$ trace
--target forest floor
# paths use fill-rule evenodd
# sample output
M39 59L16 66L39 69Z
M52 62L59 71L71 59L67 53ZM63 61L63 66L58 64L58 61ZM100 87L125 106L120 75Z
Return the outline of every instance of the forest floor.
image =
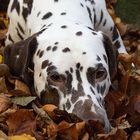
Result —
M0 140L66 140L86 140L90 139L97 140L140 140L140 29L132 25L127 24L122 22L120 18L116 16L115 12L114 7L116 0L106 0L107 4L108 10L120 32L125 46L129 54L118 54L118 73L113 81L113 85L114 89L109 92L105 99L107 111L110 122L112 126L112 130L106 135L102 126L98 121L94 121L89 124L86 123L79 118L74 115L75 114L70 114L65 111L59 110L56 106L49 104L42 106L40 103L38 98L30 91L29 87L22 82L17 79L13 79L9 75L7 66L3 64L3 54L5 35L7 30L8 24L6 13L0 13Z

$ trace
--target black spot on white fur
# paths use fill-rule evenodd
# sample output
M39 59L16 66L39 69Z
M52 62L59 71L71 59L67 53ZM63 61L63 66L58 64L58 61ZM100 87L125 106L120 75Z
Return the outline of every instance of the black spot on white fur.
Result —
M58 42L56 42L53 44L57 45L60 43Z
M20 40L23 40L24 38L20 33L18 29L19 28L16 28L17 34Z
M119 35L115 26L114 26L113 30L113 34L112 41L116 41L114 40L118 39Z
M45 14L42 18L42 20L44 20L49 18L53 15L51 14L53 13L49 12Z
M81 36L83 34L82 31L80 31L76 32L77 37L78 36Z
M66 15L66 12L62 12L61 15Z
M48 46L46 49L46 51L50 51L51 50L51 46Z
M57 46L54 46L52 49L52 51L56 51L57 50Z
M99 61L101 61L101 59L97 54L97 56L96 60Z
M70 52L70 50L67 46L67 48L64 48L62 51L66 53L66 52Z
M14 0L12 5L11 8L11 12L15 9L17 12L19 16L20 13L20 6L18 0Z
M27 5L26 7L23 6L23 9L22 9L22 15L26 23L27 22L27 18L29 14L31 14L31 11L32 11L32 4L33 4L33 0L23 0L23 3ZM26 7L28 7L26 8Z
M18 21L17 25L20 31L24 34L25 34L25 33L20 23Z
M14 42L14 41L9 33L8 38L13 44Z
M95 68L91 67L90 66L87 70L87 74L86 72L87 79L90 84L94 86L95 84L95 77L94 72L95 74Z
M62 26L60 27L64 29L68 27L66 25L62 25Z
M92 23L92 16L90 8L87 6L87 12L88 10L89 17Z
M49 62L49 60L44 60L42 63L42 64L41 68L44 69L48 66Z
M37 14L37 16L38 18L41 13L40 10Z
M43 56L44 52L44 50L42 50L39 54L39 58L41 58Z
M84 55L87 53L85 52L81 53Z

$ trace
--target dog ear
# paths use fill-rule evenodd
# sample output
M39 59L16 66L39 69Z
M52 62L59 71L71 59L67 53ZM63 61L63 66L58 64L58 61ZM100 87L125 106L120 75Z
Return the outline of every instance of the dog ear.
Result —
M109 72L110 74L111 80L115 77L117 70L117 51L115 47L113 47L113 45L108 36L103 33L103 41L105 50L108 57Z
M33 56L36 50L38 43L37 45L36 35L34 35L25 40L18 42L14 44L8 45L4 50L4 63L8 65L10 69L11 74L14 76L18 77L22 80L28 85L30 85L33 78L33 76L32 78L30 73L29 75L29 68L32 69L33 69L33 64L32 62Z

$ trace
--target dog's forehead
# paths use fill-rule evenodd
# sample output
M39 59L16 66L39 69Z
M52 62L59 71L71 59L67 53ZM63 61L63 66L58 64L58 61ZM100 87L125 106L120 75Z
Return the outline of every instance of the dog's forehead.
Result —
M37 54L38 56L36 57L40 57L40 65L43 70L44 70L45 64L47 62L46 68L54 66L57 70L59 73L63 74L67 71L73 71L77 69L78 68L86 72L89 67L97 67L98 64L103 64L101 65L107 69L108 69L107 61L107 57L105 53L102 53L98 54L97 52L93 52L93 54L90 50L86 50L86 51L82 49L82 50L80 49L76 51L71 48L67 47L62 48L58 48L49 46L45 49L47 49L47 51L43 51L39 49L38 48ZM38 59L37 61L39 61Z
M107 58L106 53L104 47L103 41L103 37L101 32L97 32L88 27L81 25L73 24L75 25L68 24L64 24L60 23L56 25L51 24L41 32L37 38L38 46L35 56L37 56L35 61L40 63L41 67L43 64L44 66L46 61L50 64L58 68L56 69L61 73L63 73L71 68L75 68L77 64L80 64L80 66L86 68L90 67L94 67L99 63L101 63L107 67L107 62L106 64Z

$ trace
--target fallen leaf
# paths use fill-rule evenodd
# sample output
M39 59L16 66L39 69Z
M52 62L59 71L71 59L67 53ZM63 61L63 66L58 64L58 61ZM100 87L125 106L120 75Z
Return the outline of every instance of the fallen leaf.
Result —
M0 114L0 122L5 122L9 116L10 115L17 111L15 108L13 109L14 108L10 109L10 108Z
M129 99L129 104L127 106L127 116L126 117L128 121L131 125L140 125L140 115L139 111L140 105L140 95L133 95L135 96L131 96Z
M131 135L130 140L140 140L140 131L136 131L134 133L133 131L132 137Z
M55 138L59 139L63 139L74 140L78 140L78 138L80 134L77 130L76 125L75 123L74 125L73 125L70 127L66 129L64 129L60 131L57 133L57 137Z
M55 116L54 109L58 108L54 105L52 104L47 104L42 107L44 111L46 111L51 118L55 118L53 117Z
M6 64L0 64L0 77L5 76L9 76L10 75L9 68ZM0 59L1 59L1 55L0 54ZM1 60L0 60L0 61L1 61Z
M110 133L106 134L98 134L98 136L99 140L127 140L127 135L125 131L120 129L115 128L113 129L112 130Z
M21 135L10 136L9 135L8 140L36 140L35 137L29 136L31 135L23 134Z
M51 139L49 140L54 139L55 139L57 135L57 125L55 123L51 121L51 123L50 121L48 125L47 126L47 131L48 139Z
M0 140L8 140L8 136L3 132L0 130Z
M103 135L105 132L103 126L97 119L97 121L95 120L89 120L86 124L85 129L86 127L86 130L89 134L90 138L91 136L94 137L94 135L102 133Z
M0 93L7 93L7 87L5 82L5 78L4 77L0 77Z
M27 96L31 95L29 87L24 83L18 80L16 80L15 83L15 90L19 90L23 92L24 93L23 96L27 95Z
M0 56L0 64L2 64L3 60L3 56L1 54Z
M11 103L9 98L3 94L0 94L0 113L5 111L6 110L7 110Z
M33 136L35 132L36 128L36 124L35 117L33 113L33 112L30 111L26 109L21 109L15 112L16 113L11 114L6 122L9 128L8 135L17 135L25 133L30 135Z
M122 53L124 54L119 54L118 56L118 60L121 61L128 63L128 62L131 63L132 63L132 56L128 54L126 54Z
M126 75L123 75L120 81L119 85L119 89L124 95L122 96L126 96L127 94L128 85L130 78L130 72L129 71L124 74Z
M26 106L34 100L36 99L36 97L30 96L27 97L25 96L21 97L12 97L10 98L12 103L16 104L17 105Z
M126 95L119 91L110 91L105 98L106 108L108 116L110 119L114 118L114 119L119 117L125 114L126 114L126 105L125 103Z
M89 134L87 133L83 136L82 140L89 140Z
M140 76L136 75L132 76L130 76L128 83L127 89L127 93L126 91L128 97L135 95L140 95Z

